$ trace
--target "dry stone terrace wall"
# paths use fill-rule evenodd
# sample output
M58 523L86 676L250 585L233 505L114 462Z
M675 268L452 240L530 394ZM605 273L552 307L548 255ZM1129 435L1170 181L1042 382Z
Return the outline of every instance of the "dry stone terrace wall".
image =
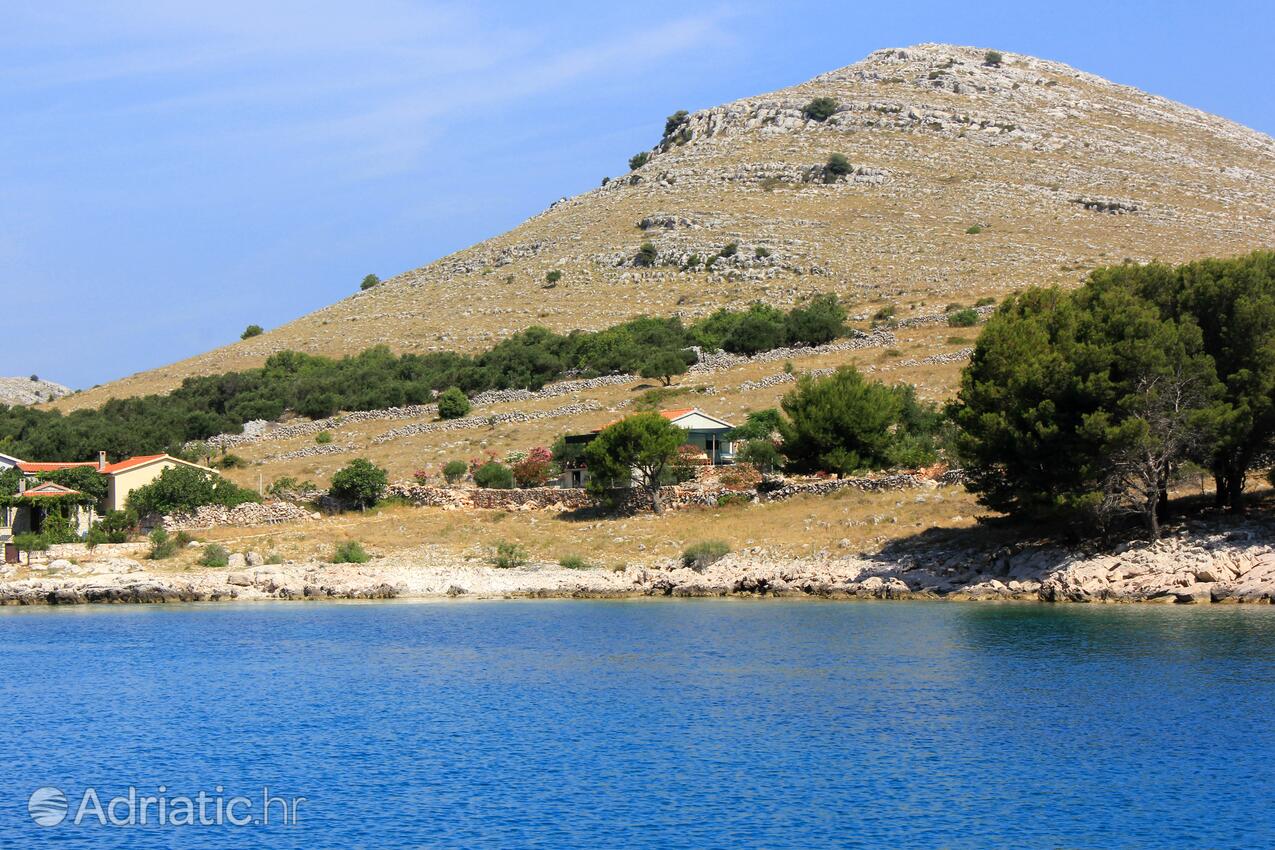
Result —
M312 519L316 515L303 507L287 502L272 502L267 504L246 503L230 508L218 506L202 506L189 514L176 514L162 517L162 526L169 531L208 529L220 526L238 526L251 527L296 522Z
M963 481L964 475L962 470L949 470L933 479L914 473L900 473L877 476L854 477L785 483L779 488L759 493L761 501L778 501L802 495L826 495L840 490L851 489L867 492L881 492L939 485L953 485Z
M602 405L594 400L561 407L546 411L530 412L517 411L477 417L472 417L436 422L415 423L397 428L373 438L372 444L377 445L415 434L444 432L494 426L498 424L527 422L576 415L600 409Z
M554 509L571 510L589 507L594 504L593 498L582 489L568 489L553 487L542 487L504 490L496 489L440 487L401 482L396 482L387 487L387 496L404 499L418 506L507 510Z

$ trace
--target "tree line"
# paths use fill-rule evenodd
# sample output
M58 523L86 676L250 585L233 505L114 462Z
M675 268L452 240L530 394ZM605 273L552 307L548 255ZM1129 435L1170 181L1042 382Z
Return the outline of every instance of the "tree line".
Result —
M821 295L786 312L757 303L739 311L723 309L687 326L678 318L641 317L598 331L573 331L563 335L535 325L476 355L445 352L396 355L382 345L352 356L333 358L288 351L272 354L261 368L187 379L172 393L109 401L98 408L64 413L17 406L0 408L0 451L31 458L90 461L100 449L117 456L180 450L181 445L223 433L238 433L245 422L257 419L278 420L286 411L319 420L340 411L358 411L429 402L450 389L448 411L468 409L454 398L494 389L539 389L547 382L566 377L634 373L668 382L697 361L692 347L749 354L787 345L818 345L847 334L845 309L834 295Z

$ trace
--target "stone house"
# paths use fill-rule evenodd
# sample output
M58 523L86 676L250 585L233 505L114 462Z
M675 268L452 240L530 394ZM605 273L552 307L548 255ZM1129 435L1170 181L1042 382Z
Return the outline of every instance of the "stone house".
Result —
M97 461L67 462L30 462L0 454L0 470L17 468L22 474L17 495L16 504L0 506L0 543L12 541L14 535L30 531L39 532L46 511L43 507L44 499L59 499L76 503L74 510L65 509L77 534L84 535L100 513L124 509L129 495L136 489L152 482L166 469L178 466L187 466L215 474L214 470L167 454L137 456L109 464L105 452L100 452ZM54 471L81 467L92 469L106 478L106 497L98 504L84 504L81 492L54 483L41 481L41 475Z
M674 410L663 410L658 413L686 432L685 444L692 446L703 453L709 465L717 465L734 463L734 443L727 438L728 432L735 428L732 424L703 412L697 408L683 408ZM563 470L559 480L560 486L566 488L584 487L588 479L588 472L581 464L574 464ZM582 448L594 439L603 428L599 428L586 434L567 435L564 439L568 446Z

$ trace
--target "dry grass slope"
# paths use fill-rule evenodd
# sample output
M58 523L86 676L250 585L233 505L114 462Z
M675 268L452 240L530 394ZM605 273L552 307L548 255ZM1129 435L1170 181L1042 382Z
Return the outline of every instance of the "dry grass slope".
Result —
M339 355L383 343L398 351L475 350L535 322L558 330L600 327L639 313L700 315L724 304L758 299L784 306L816 291L837 291L867 316L884 303L897 304L899 316L939 312L946 303L1005 293L1030 284L1075 284L1094 266L1130 259L1176 261L1271 247L1275 224L1275 140L1230 122L1053 62L1006 52L1001 67L986 67L981 49L930 44L882 51L801 85L691 114L677 138L653 152L648 164L591 192L560 202L508 233L404 274L261 336L57 401L62 410L98 404L110 397L168 391L186 376L250 367L284 348ZM801 108L814 97L832 97L841 109L824 122L805 119ZM690 254L706 260L731 241L739 244L738 254L709 268L686 268ZM822 166L833 152L848 157L852 172L827 183ZM659 259L654 267L635 267L632 258L645 240L657 246ZM931 333L909 358L949 350L943 334ZM938 366L932 383L950 385L949 366ZM555 268L564 275L547 289L545 275Z

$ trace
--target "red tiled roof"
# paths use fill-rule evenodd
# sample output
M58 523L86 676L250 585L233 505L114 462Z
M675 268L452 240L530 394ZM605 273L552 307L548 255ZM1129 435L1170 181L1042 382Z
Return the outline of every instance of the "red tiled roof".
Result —
M669 420L674 420L695 411L695 408L682 408L684 409L664 410L660 411L660 415Z
M93 467L97 466L96 462L91 461L79 462L31 462L23 461L18 463L18 468L25 473L32 473L54 471L64 469L84 466Z
M132 457L106 466L100 470L104 474L113 474L160 459L167 457L164 453L155 455L141 456Z

